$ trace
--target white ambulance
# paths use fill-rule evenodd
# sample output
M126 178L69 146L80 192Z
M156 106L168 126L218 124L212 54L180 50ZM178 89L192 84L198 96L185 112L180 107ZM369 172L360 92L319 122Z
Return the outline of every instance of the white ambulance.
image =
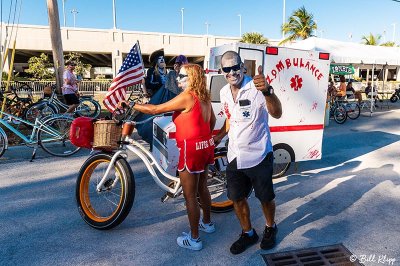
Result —
M248 75L254 76L259 65L262 65L267 82L273 86L274 92L281 101L283 113L280 119L269 118L269 122L274 153L274 177L284 174L289 167L291 162L321 159L325 109L330 65L329 53L313 51L300 50L291 48L239 43L234 43L211 48L206 74L208 71L208 83L211 93L213 108L217 119L216 130L220 129L225 119L219 98L220 89L226 84L223 74L218 74L222 54L229 50L237 51L243 60ZM178 152L175 146L174 134L175 128L170 116L154 119L153 136L153 154L168 172L172 174L176 173L176 163L178 159ZM226 142L222 141L219 147L224 147Z

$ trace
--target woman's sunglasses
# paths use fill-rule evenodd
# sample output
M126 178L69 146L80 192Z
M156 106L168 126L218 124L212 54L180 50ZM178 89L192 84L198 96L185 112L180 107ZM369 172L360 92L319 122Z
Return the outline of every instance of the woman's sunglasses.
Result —
M183 74L178 74L178 78L181 79L182 79L189 76L186 74L187 75Z
M232 69L235 72L241 69L241 63L237 63L239 64L229 67L222 67L222 71L225 73L230 73Z

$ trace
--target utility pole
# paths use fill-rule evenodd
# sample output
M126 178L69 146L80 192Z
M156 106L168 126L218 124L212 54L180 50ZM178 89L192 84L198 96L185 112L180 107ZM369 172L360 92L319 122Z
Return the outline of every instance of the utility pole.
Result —
M181 34L184 34L184 8L181 8Z
M53 59L56 77L56 81L57 89L58 93L61 93L61 89L63 82L64 61L63 56L63 51L61 35L60 27L59 14L57 0L47 0L48 15L49 19L49 24L51 40L52 45Z
M115 30L117 26L116 25L116 9L115 0L113 0L113 29Z
M76 14L80 13L74 8L75 9L71 10L71 12L73 15L73 25L75 29L76 23Z

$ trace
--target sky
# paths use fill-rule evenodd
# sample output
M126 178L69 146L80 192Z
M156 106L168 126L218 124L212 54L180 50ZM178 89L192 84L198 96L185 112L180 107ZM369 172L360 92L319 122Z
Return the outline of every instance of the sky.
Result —
M372 33L382 35L381 42L395 40L396 44L400 44L400 3L392 0L270 0L249 0L245 1L231 0L140 0L115 0L116 6L116 25L118 29L134 31L141 31L175 33L180 34L182 27L182 9L183 7L184 34L204 35L207 31L207 22L209 35L240 37L240 24L242 34L248 32L259 32L269 39L280 39L282 35L280 30L283 20L283 2L286 2L285 15L286 20L294 10L304 6L309 13L313 14L318 26L315 36L342 41L361 42L362 36ZM113 29L112 0L65 0L66 27L74 27L74 22L72 10L78 11L75 16L75 26L84 28ZM2 21L7 23L11 3L22 3L21 14L19 24L48 25L46 0L2 0ZM58 0L58 4L60 16L60 25L63 26L63 0Z

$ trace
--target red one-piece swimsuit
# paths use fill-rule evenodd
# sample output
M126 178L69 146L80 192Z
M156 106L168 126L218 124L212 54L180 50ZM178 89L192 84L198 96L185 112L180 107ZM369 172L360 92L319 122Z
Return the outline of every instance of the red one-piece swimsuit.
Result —
M204 171L206 166L214 163L214 144L210 128L210 122L203 119L201 105L197 96L191 92L194 99L194 104L191 110L187 113L183 113L180 111L175 111L172 118L176 128L176 140L179 151L179 156L178 171L182 171L186 168L189 173L200 173Z

